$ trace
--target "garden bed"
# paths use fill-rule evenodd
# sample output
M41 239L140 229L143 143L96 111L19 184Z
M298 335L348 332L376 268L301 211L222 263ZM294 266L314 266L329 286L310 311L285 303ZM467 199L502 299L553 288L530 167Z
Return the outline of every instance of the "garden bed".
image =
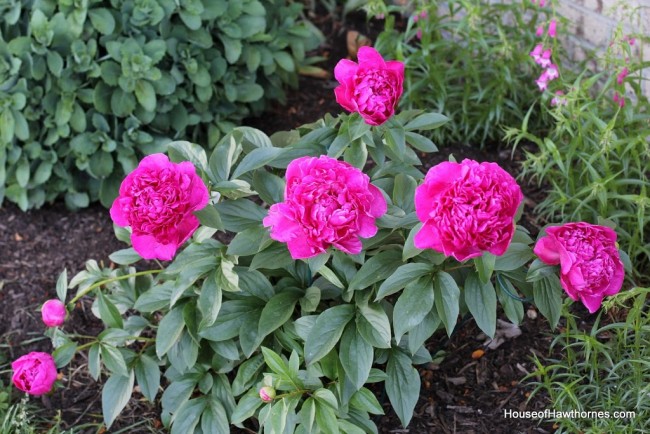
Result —
M524 319L520 336L477 358L475 350L484 348L484 340L479 339L480 331L472 320L461 322L450 339L443 330L436 333L426 345L436 362L418 367L422 388L412 421L406 429L402 427L380 386L374 390L387 415L375 418L381 432L439 433L444 432L480 433L495 432L552 432L553 428L534 420L504 418L504 410L542 410L550 406L543 395L537 395L529 401L530 388L519 382L523 376L534 369L532 356L547 356L552 336L546 319L532 314ZM24 213L10 203L0 208L0 314L0 344L7 349L2 365L29 351L50 351L51 345L43 335L44 328L37 310L44 300L55 296L56 276L66 267L69 277L83 269L86 259L108 262L108 255L123 246L114 236L108 211L97 204L73 214L57 203ZM88 375L84 355L77 355L73 362L61 372L63 385L51 395L32 400L45 410L38 416L51 420L60 419L62 428L86 426L81 432L94 433L101 424L101 384ZM290 92L287 106L274 105L264 117L247 122L269 134L314 121L327 113L338 114L341 109L334 99L332 79L301 77L299 90ZM331 72L336 61L346 55L346 36L349 29L372 35L378 30L376 21L368 25L362 16L355 15L342 22L326 18L316 22L329 39L318 54L328 59L321 67ZM452 154L459 161L465 158L497 162L515 177L519 171L518 162L510 159L510 149L488 146L484 152L469 146L446 146L441 144L441 153L421 156L424 171ZM160 428L159 411L136 392L125 410L111 428L111 432L145 433ZM92 315L88 301L81 301L64 327L66 332L93 336L102 330L101 322ZM539 223L530 218L532 209L542 193L539 189L523 184L527 210L521 223L536 236ZM8 375L3 375L2 382L9 383Z

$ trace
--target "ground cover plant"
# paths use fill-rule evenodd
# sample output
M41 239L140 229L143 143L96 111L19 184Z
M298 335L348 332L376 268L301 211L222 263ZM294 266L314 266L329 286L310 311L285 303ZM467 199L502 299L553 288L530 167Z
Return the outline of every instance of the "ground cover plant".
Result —
M6 199L17 204L24 210L42 205L62 196L70 208L81 208L98 199L108 207L115 197L120 180L136 166L140 157L154 152L171 139L184 137L211 147L245 117L262 111L268 101L284 99L284 85L297 85L297 71L306 61L305 52L318 44L322 37L318 30L301 17L302 4L298 3L253 0L247 1L104 1L9 1L0 6L0 203Z

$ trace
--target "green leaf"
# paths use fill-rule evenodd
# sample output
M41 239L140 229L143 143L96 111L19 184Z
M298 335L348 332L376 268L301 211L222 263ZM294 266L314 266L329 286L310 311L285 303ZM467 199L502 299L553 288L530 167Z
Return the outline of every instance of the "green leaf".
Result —
M366 342L376 348L391 348L391 331L389 318L381 305L376 303L358 305L359 314L356 318L357 329Z
M237 85L237 101L247 103L257 101L261 99L264 95L264 88L256 83L246 83Z
M168 144L168 152L170 160L177 162L189 161L198 169L204 172L207 171L208 162L205 150L200 145L186 141L174 141Z
M219 213L213 205L208 204L208 205L198 211L194 211L194 215L198 218L201 224L202 225L219 230L224 230L224 226Z
M285 244L281 244L277 242L273 242L270 246L265 249L254 256L250 266L251 269L278 269L287 267L294 263L294 262Z
M134 373L131 369L127 376L115 375L110 376L104 385L102 392L102 411L107 428L109 428L128 402L131 396L134 384Z
M157 100L154 87L151 83L143 79L136 81L135 94L138 101L146 111L155 112Z
M470 312L473 316L477 324L482 331L491 338L493 338L496 330L496 314L497 302L496 293L491 282L482 283L476 272L470 272L466 279L464 289L465 297L465 301Z
M405 262L409 259L414 257L418 255L424 251L423 249L419 249L414 246L414 238L417 233L422 229L423 223L419 223L411 229L407 238L404 244L402 255L402 261Z
M431 310L420 323L408 332L408 349L411 354L415 354L420 348L426 340L430 338L437 329L441 322L440 318L434 310Z
M557 275L548 275L541 279L533 282L533 290L534 304L548 320L552 330L556 327L559 321L561 315L562 297L562 289L560 281Z
M338 427L336 415L333 409L328 405L318 401L315 401L315 415L316 425L320 430L321 434L339 434L339 429Z
M316 410L315 400L311 397L306 399L302 406L298 416L301 423L307 433L311 433L315 422Z
M90 347L88 354L88 369L91 376L96 382L99 378L101 369L100 352L100 346L97 342Z
M281 178L264 170L256 170L253 177L252 184L255 191L257 191L261 199L265 202L270 205L281 202L284 200L285 181Z
M199 423L201 415L206 407L206 399L203 397L199 398L193 399L184 402L173 415L173 423L171 429L171 434L186 434L193 433L195 428Z
M214 205L221 217L225 229L229 231L239 233L248 228L260 226L264 217L267 215L267 210L247 199L241 199L224 201Z
M140 255L132 248L128 248L126 249L122 249L115 252L109 255L109 259L116 264L123 265L129 265L138 261L142 259Z
M232 413L229 421L233 424L238 424L248 419L254 415L257 408L263 405L264 403L256 393L258 392L254 391L249 394L244 395L239 401L236 407Z
M56 77L60 77L64 64L63 58L61 56L58 52L51 50L47 52L47 62L48 68L52 74Z
M319 315L305 343L305 347L304 356L306 364L309 365L319 360L332 350L341 337L347 323L351 320L354 315L354 309L353 305L346 304L329 308Z
M273 53L273 57L280 67L286 71L291 72L295 71L295 66L294 61L290 54L284 51L277 51Z
M406 132L406 135L405 135L407 143L417 150L428 153L437 152L438 150L437 146L428 138L419 134L411 132Z
M448 273L442 272L436 274L434 283L435 305L437 311L446 329L450 337L456 325L459 313L459 303L460 291L454 279Z
M257 382L257 378L265 362L262 354L258 354L250 359L245 361L238 367L236 376L232 384L232 393L236 396L240 395L249 389Z
M373 347L366 342L357 331L355 323L350 322L346 327L342 336L341 341L339 355L343 368L347 376L354 385L356 391L361 388L368 378L373 361Z
M400 265L401 261L401 252L394 250L387 250L379 253L368 260L363 265L349 283L349 291L360 289L364 289L379 281L383 280L395 272Z
M273 161L277 157L282 154L285 150L281 148L269 147L263 147L252 150L249 154L244 157L232 174L231 179L235 179L248 172L261 167Z
M258 328L258 334L261 336L267 336L288 321L294 311L295 305L301 295L299 291L287 290L283 291L273 296L263 308Z
M215 277L211 276L204 280L199 297L197 305L202 317L201 321L198 327L200 330L212 326L217 319L222 303L222 293L221 288L217 285Z
M393 322L395 337L396 341L399 343L403 335L411 330L421 323L434 306L434 300L433 279L429 276L419 278L419 279L408 284L396 302L393 314Z
M260 226L249 228L237 234L232 240L228 246L227 251L227 255L248 256L257 253L263 248L270 244L271 239L270 238L268 229L260 225Z
M209 404L204 411L201 418L201 428L203 434L220 434L230 432L230 427L226 410L221 402L215 399L210 399Z
M520 324L524 316L524 310L522 302L513 298L510 294L515 295L518 293L512 284L505 276L498 274L496 280L497 297L508 319L515 324Z
M116 306L107 298L103 294L99 289L97 292L97 299L98 307L101 319L108 327L117 328L123 328L123 321L121 316Z
M113 114L119 117L126 117L132 114L136 107L136 100L133 94L126 92L119 87L114 89L111 98L110 106Z
M308 313L315 312L317 309L321 299L321 289L316 286L309 286L305 291L305 296L299 299L302 311Z
M92 26L100 33L105 35L109 35L114 32L115 26L115 21L112 15L108 9L102 8L96 8L88 10L88 15L90 19Z
M156 355L161 359L179 339L184 328L185 324L183 318L183 306L178 306L171 310L163 317L158 326L156 342Z
M404 427L408 425L412 417L414 409L419 397L421 383L417 370L413 367L410 358L401 351L395 349L391 351L387 366L386 391L392 406Z
M265 362L268 368L275 373L283 377L288 380L292 379L294 376L286 362L275 352L265 347L262 347L262 351Z
M329 405L332 409L337 410L338 408L338 402L334 394L329 390L324 388L320 388L315 391L312 395L315 400L324 404Z
M160 384L160 369L157 363L150 357L144 354L142 354L137 361L135 365L135 374L137 383L139 386L142 393L150 402L154 403Z
M506 251L503 255L496 258L494 266L494 270L503 271L509 271L517 269L525 264L534 257L532 250L528 245L521 243L516 243L512 242Z
M46 161L42 161L39 165L32 178L32 183L39 185L45 183L51 176L53 165L52 163Z
M410 263L399 266L380 286L377 293L376 301L394 293L405 287L410 282L412 282L422 276L430 273L434 270L430 264L420 263Z
M369 389L364 387L359 390L351 397L350 402L350 406L363 411L373 414L384 414L383 409L375 396Z
M116 375L128 375L128 369L126 363L122 354L115 346L107 344L102 343L100 347L100 352L102 360L108 370Z
M240 292L239 283L239 276L235 273L234 268L234 263L228 259L222 258L220 264L215 273L216 279L217 284L222 290L230 292Z
M59 276L56 283L56 290L57 296L61 302L65 303L67 292L68 286L67 269L64 269Z
M408 131L419 130L419 131L435 129L443 125L449 121L449 118L441 114L437 113L424 113L406 124L405 129Z
M71 361L75 354L77 349L77 343L70 341L56 348L52 354L52 356L54 359L56 367L60 369L67 365Z
M488 252L484 252L481 256L474 258L475 265L478 272L479 280L483 283L489 282L494 269L496 257Z

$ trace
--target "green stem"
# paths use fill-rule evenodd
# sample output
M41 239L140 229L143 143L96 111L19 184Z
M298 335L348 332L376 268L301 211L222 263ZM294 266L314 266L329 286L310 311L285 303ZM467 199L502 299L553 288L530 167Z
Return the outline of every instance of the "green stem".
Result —
M93 290L105 284L110 283L115 281L124 280L133 277L154 274L161 272L165 270L146 270L126 275L114 277L97 282L84 290L78 293L68 304L73 306L79 299L87 294Z

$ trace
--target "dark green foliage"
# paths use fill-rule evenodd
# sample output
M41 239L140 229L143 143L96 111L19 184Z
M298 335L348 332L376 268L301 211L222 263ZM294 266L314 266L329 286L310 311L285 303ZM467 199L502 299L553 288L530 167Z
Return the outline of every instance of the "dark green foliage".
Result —
M242 118L262 111L268 101L284 99L283 85L297 85L297 72L307 50L320 42L319 31L300 18L302 5L281 0L104 0L26 1L0 0L0 203L6 198L25 210L64 195L70 208L84 207L99 198L105 206L111 204L123 175L134 169L141 155L165 150L170 139L182 137L212 146Z

